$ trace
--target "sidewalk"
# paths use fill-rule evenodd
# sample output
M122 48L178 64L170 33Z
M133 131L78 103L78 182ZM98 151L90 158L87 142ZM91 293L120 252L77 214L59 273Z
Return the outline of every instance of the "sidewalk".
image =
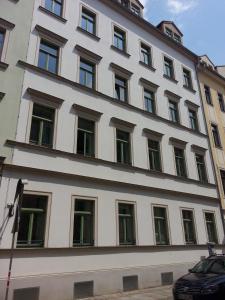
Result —
M103 296L99 296L91 298L86 298L89 300L109 300L113 299L126 300L171 300L173 299L172 294L172 286L162 286L154 288L153 288L135 291L115 294Z

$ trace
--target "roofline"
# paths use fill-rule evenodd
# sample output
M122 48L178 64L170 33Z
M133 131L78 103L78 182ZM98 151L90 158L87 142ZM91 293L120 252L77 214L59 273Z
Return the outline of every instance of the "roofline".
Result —
M217 80L223 85L225 84L225 77L224 77L214 70L210 69L209 68L205 66L199 61L199 63L197 67L197 69L201 72L203 72Z
M144 9L144 5L138 0L134 0L138 2L138 3L142 8L143 9Z
M205 56L207 57L210 62L211 62L214 67L215 67L215 65L212 61L207 54L202 55L198 56L201 58Z
M193 52L187 48L182 45L177 43L177 42L170 38L165 34L163 33L157 28L152 24L143 18L136 15L132 13L132 12L121 5L115 0L110 0L112 1L106 0L97 0L108 6L132 21L137 25L138 25L148 32L149 32L165 43L172 48L187 57L195 63L197 64L198 60L198 55L197 55Z
M173 25L181 35L183 38L183 34L177 26L173 21L164 20L160 22L156 27L158 28L162 25L160 24L167 23L173 24Z

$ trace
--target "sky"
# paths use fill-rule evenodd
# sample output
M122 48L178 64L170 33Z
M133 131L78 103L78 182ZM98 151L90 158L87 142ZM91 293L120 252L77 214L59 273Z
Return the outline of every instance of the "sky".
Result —
M184 45L198 55L207 54L215 65L225 65L225 0L140 0L145 6L145 18L155 26L163 20L172 20L178 27L184 35L183 42L184 40Z

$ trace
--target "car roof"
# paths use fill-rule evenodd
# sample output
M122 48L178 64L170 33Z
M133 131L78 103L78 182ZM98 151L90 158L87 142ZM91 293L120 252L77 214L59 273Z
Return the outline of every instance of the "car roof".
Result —
M207 258L205 259L215 260L216 259L220 259L225 260L225 255L221 254L222 255L214 255L210 256Z

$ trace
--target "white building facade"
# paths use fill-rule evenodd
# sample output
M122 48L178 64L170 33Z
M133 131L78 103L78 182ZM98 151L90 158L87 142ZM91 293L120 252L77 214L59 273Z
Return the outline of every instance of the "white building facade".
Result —
M170 283L182 274L203 256L207 255L207 242L216 242L218 250L222 249L224 234L213 166L203 113L195 67L198 58L179 43L171 39L143 19L139 1L133 1L133 12L116 1L96 0L71 1L65 0L62 7L59 1L49 1L55 5L48 7L44 0L35 0L27 61L19 60L18 67L25 70L16 139L6 141L6 146L13 149L12 163L3 164L0 192L0 219L7 217L7 205L13 201L18 178L27 178L21 213L21 221L15 248L10 299L43 299L66 300ZM0 270L1 298L4 292L9 260L9 252L13 219L10 219L0 243L1 266Z

